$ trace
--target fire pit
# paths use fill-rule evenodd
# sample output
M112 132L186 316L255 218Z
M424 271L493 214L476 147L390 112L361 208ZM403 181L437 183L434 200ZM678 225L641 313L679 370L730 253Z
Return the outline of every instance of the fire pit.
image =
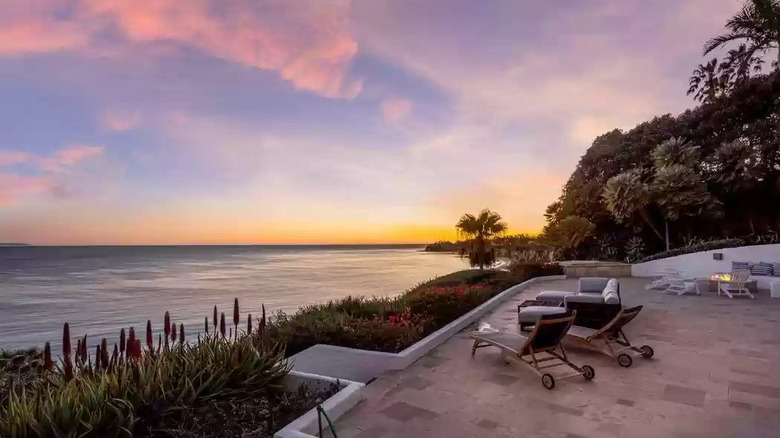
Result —
M713 281L730 281L732 277L731 273L715 273L710 276L710 280Z

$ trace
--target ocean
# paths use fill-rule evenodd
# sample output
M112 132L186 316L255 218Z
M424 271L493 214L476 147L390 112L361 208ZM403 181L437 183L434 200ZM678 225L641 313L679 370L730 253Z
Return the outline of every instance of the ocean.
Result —
M431 278L467 268L467 262L452 254L425 253L422 246L396 245L357 245L353 246L190 246L0 247L0 349L39 347L49 340L56 352L61 342L63 323L69 322L73 338L88 334L91 345L103 337L115 340L121 327L134 327L142 337L147 319L151 319L155 331L161 329L164 311L170 311L173 322L184 324L188 338L203 330L204 317L211 317L215 305L232 322L233 298L239 297L243 325L248 312L258 316L264 303L269 315L279 310L292 312L302 305L318 303L351 295L395 295Z

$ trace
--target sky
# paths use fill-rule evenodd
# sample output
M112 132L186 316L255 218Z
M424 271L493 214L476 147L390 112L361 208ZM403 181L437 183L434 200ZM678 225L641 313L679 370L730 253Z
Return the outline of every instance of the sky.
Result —
M614 128L627 129L655 115L680 112L695 104L686 93L689 74L702 61L701 44L723 31L724 21L740 7L740 0L631 1L421 0L0 0L0 241L55 245L105 244L410 243L456 238L454 225L461 214L489 208L501 213L513 232L536 232L544 225L544 208L556 199L577 162L596 136Z

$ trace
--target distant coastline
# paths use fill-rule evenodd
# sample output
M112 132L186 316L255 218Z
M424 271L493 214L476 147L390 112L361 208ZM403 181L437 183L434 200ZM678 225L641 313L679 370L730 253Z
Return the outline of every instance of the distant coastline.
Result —
M23 247L34 246L28 243L10 243L0 242L0 247Z
M459 253L463 247L463 243L461 242L438 241L430 244L426 245L424 251L427 252L438 252Z

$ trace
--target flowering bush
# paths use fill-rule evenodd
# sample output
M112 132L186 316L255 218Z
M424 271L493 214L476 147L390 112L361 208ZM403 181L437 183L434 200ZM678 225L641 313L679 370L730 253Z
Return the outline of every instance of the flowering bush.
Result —
M562 270L558 264L520 263L514 265L509 272L490 270L466 270L447 275L420 285L398 297L382 298L348 297L322 304L303 307L293 315L280 313L270 321L268 329L270 338L287 345L286 355L290 356L317 344L327 344L378 351L398 352L478 306L505 289L535 276L563 274Z

